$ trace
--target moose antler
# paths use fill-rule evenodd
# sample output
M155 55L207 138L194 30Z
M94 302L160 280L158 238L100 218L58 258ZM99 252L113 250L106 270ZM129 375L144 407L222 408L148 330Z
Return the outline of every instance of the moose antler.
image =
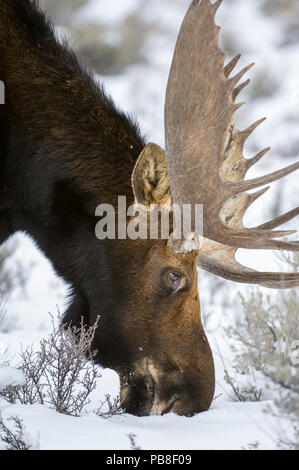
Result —
M240 131L235 128L233 114L243 103L235 104L235 99L243 88L248 84L248 80L238 86L240 80L253 64L246 67L233 77L229 77L240 58L239 54L224 67L224 62L227 55L219 46L220 27L215 24L215 14L223 0L219 0L213 4L208 0L193 0L183 22L176 46L167 88L165 108L165 123L166 155L173 203L181 205L186 204L203 204L203 230L204 242L200 252L199 263L203 268L223 277L240 282L256 283L269 287L291 287L299 285L299 273L280 273L258 272L240 265L235 258L235 253L238 248L246 248L299 250L299 243L275 239L296 232L294 231L272 230L299 214L299 207L273 220L253 228L244 228L243 217L248 207L269 188L264 188L253 194L245 192L277 180L299 168L299 162L265 176L249 180L243 180L249 168L263 157L269 148L265 149L249 160L243 157L243 149L245 141L254 130L264 119L259 120L244 131Z

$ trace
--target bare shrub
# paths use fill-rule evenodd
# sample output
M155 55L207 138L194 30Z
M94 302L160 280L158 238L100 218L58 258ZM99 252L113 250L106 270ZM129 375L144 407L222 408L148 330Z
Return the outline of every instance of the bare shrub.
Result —
M238 378L234 377L229 373L227 369L224 370L225 373L224 378L225 381L232 389L237 401L245 402L248 401L260 401L262 396L263 390L252 383L248 383L247 385L241 384L238 380Z
M121 400L120 396L115 397L117 398L113 398L108 394L105 395L105 400L103 401L98 409L94 410L95 414L100 417L105 419L117 415L121 415L125 413L121 405Z
M89 397L96 386L96 379L100 377L99 368L92 362L97 352L91 348L98 321L91 327L85 327L82 320L80 327L68 326L56 326L52 316L52 332L48 338L41 341L39 350L35 351L31 348L21 352L21 363L19 367L24 373L26 380L26 384L20 387L9 387L1 391L0 395L11 403L19 402L23 404L30 404L39 403L50 407L61 413L75 416L79 416L85 406L90 402Z
M242 447L242 450L259 450L260 446L260 442L259 441L255 441L251 443L248 443L246 447Z
M26 282L21 264L16 260L12 260L13 255L19 244L17 239L14 238L2 244L0 248L0 331L5 333L9 332L16 328L17 319L17 315L6 315L6 304L14 288L19 287L24 289ZM1 357L0 358L0 364L1 362ZM0 355L1 356L1 350Z
M282 445L299 448L299 399L298 362L295 348L299 343L299 293L297 289L282 290L273 295L264 295L260 290L254 289L247 299L241 295L242 313L235 319L235 323L226 329L226 333L229 339L233 339L234 365L234 370L245 375L252 381L252 386L256 388L257 381L256 377L263 379L263 391L269 390L274 400L275 408L269 409L270 413L289 419L293 431L294 438L289 437L279 438ZM299 267L299 254L294 255L280 255L280 259L284 261L296 271ZM241 394L240 389L235 382L230 382L231 387L237 391L236 395Z
M136 440L137 436L135 434L131 433L129 433L128 436L130 443L131 450L136 451L142 450L140 449L142 448L138 446L136 442Z
M25 280L22 269L18 262L8 263L15 251L18 247L18 242L16 238L14 238L1 245L0 251L0 297L2 300L2 307L11 292L13 288L19 285L23 287L25 284ZM2 315L3 313L3 306L2 308ZM1 316L1 310L0 313Z
M28 438L25 433L23 422L18 416L14 416L9 418L5 422L3 418L0 417L0 440L6 444L6 450L30 450L33 446L28 442ZM9 420L13 424L11 425L7 424Z

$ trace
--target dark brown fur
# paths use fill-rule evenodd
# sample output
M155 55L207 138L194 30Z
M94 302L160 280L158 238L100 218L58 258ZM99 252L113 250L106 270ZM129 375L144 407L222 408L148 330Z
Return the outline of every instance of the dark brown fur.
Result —
M68 46L57 42L52 27L33 0L0 0L0 78L6 86L6 104L0 107L0 244L18 229L30 235L53 264L56 272L70 284L72 295L70 305L64 316L66 323L78 324L82 315L87 324L93 324L98 314L101 318L95 341L98 362L117 371L121 379L123 403L128 411L139 415L148 414L151 410L166 412L170 407L171 398L175 397L173 410L180 414L190 415L208 408L214 393L214 372L212 356L201 323L197 285L196 254L176 255L166 245L166 241L98 240L95 236L95 208L101 203L117 204L117 195L125 195L129 205L134 199L131 183L132 172L138 157L145 145L137 126L128 116L118 110L99 84L95 83L90 73L82 68ZM172 291L163 280L164 273L176 269L184 276L184 288L177 292Z

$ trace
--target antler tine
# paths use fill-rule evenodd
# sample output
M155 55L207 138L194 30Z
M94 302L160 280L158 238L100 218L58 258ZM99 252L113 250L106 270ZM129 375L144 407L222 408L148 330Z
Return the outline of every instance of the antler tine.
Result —
M255 64L254 62L245 67L233 77L230 79L229 80L230 83L232 88L236 87L235 86L241 79Z
M267 192L270 188L270 186L266 186L266 187L254 193L247 195L249 196L247 205L246 206L245 210L251 206L256 200ZM281 225L280 223L279 225Z
M216 13L216 12L219 8L223 1L224 0L217 0L214 4L210 5L212 6L213 9L214 7L214 13Z
M271 230L281 225L285 224L285 223L299 215L299 206L295 208L268 222L255 227L256 229L265 230Z
M265 117L262 118L256 121L246 129L244 131L240 131L239 134L242 139L243 142L245 142L249 136L253 133L256 128L264 122L267 118Z
M250 83L250 79L247 79L246 81L242 83L237 87L233 90L232 97L233 97L233 101L235 101L235 100L242 90Z
M235 67L241 57L241 54L237 54L224 68L224 75L227 79L228 78L230 74Z
M261 151L253 157L249 159L246 160L246 165L247 169L251 168L251 167L263 158L265 154L269 152L271 149L271 147L267 147Z
M299 286L299 273L259 272L244 266L239 263L233 258L224 261L216 259L212 259L202 253L200 253L198 265L203 269L226 279L237 282L242 283L258 284L264 287L273 288L293 288Z
M244 191L254 189L258 187L275 181L280 179L285 176L292 173L299 168L299 162L288 166L280 170L278 170L264 176L255 178L250 180L243 181L238 183L232 183L232 192L236 194Z
M223 1L224 0L218 0L213 4L210 3L210 0L201 0L201 4L205 6L209 6L214 12L215 14L218 9ZM198 7L200 3L200 0L193 0L191 6Z
M254 64L248 65L230 79L230 75L240 58L239 53L224 67L226 54L219 46L219 27L215 25L215 14L222 1L213 4L208 0L193 0L184 19L177 42L167 87L165 107L165 131L166 153L173 204L203 204L203 246L200 253L200 263L203 267L224 277L243 282L252 282L273 287L290 287L299 285L299 274L259 273L240 265L235 259L235 251L239 248L280 249L299 251L299 243L294 241L277 240L277 238L295 233L291 230L272 230L298 215L298 207L266 223L253 228L244 228L243 219L246 210L254 201L265 193L268 188L264 188L250 195L246 191L266 185L291 173L299 168L299 162L264 176L244 181L247 171L265 155L271 148L266 148L250 159L246 159L243 154L243 147L249 136L266 118L260 119L243 131L239 131L235 128L233 114L242 104L233 102L250 80L238 84L242 77Z

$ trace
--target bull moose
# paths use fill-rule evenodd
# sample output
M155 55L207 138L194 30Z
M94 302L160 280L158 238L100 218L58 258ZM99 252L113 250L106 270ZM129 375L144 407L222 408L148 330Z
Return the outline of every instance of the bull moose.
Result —
M79 325L82 317L86 325L92 325L100 314L93 347L97 350L96 361L104 367L112 368L119 374L123 407L128 412L139 416L172 411L180 415L189 416L208 409L213 398L215 381L213 358L201 321L197 266L230 280L276 288L289 288L299 285L299 273L258 272L243 266L235 260L237 248L299 250L298 242L279 239L295 232L284 230L272 230L299 214L299 207L275 219L253 228L245 228L242 221L247 207L266 191L267 187L253 193L248 191L276 180L299 168L299 163L259 178L245 180L246 171L265 154L268 148L249 160L243 156L243 144L262 119L243 131L239 131L234 124L234 112L241 106L234 101L248 81L238 84L250 65L231 77L240 55L224 65L227 54L219 46L220 29L215 23L215 14L222 1L193 0L184 19L177 42L167 87L165 110L165 151L153 143L146 144L135 121L119 110L65 42L57 40L53 26L34 0L0 0L0 79L5 86L5 102L0 107L0 244L16 231L23 231L31 236L62 278L71 286L71 302L64 315L65 324ZM132 239L120 237L100 240L95 236L96 207L107 202L117 208L118 195L126 196L127 204L142 204L150 214L154 205L162 205L171 213L173 205L203 204L203 232L184 238Z

